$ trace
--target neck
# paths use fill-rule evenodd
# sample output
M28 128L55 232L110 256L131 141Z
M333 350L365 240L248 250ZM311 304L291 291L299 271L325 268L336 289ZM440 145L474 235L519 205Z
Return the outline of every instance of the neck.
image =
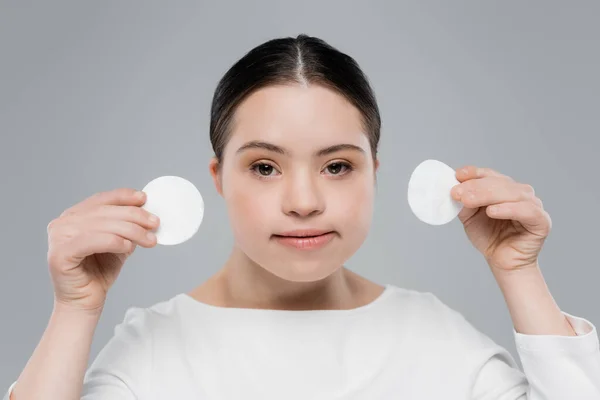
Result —
M273 274L251 260L236 246L224 266L218 274L229 307L293 310L338 309L349 309L357 306L357 282L356 275L342 266L333 273L321 280L306 282L299 282L283 279Z

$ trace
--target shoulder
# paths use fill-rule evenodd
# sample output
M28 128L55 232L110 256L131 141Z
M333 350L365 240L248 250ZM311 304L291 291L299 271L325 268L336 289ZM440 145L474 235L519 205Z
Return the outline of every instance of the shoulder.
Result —
M434 324L447 323L453 319L463 317L458 311L450 307L431 291L421 291L389 284L388 286L390 291L389 295L393 307L403 314L404 318L418 315L423 323L427 324L436 323Z
M464 349L489 348L497 348L497 344L466 318L464 314L448 305L435 294L428 291L420 291L391 285L391 303L394 314L403 325L409 324L407 329L410 333L430 342L438 341L445 344L452 343L455 347Z
M157 347L155 343L160 342L159 346L173 335L175 323L178 314L176 304L177 295L168 300L157 303L148 307L132 306L127 308L121 321L114 326L113 333L106 344L102 347L85 373L83 389L85 393L108 393L112 390L122 393L134 393L142 399L148 391L148 382L152 382L154 365Z
M432 292L420 291L393 286L392 291L392 310L387 311L393 315L403 340L413 348L423 357L431 356L431 362L439 362L443 359L461 362L463 366L477 370L481 368L492 359L497 359L503 364L514 368L517 364L512 354L477 327L459 311L451 307Z
M523 384L524 378L513 355L467 319L464 314L448 305L432 292L421 292L416 290L393 287L392 305L393 309L387 311L393 315L397 325L401 327L402 355L408 353L428 368L429 372L457 382L462 382L464 387L477 393L483 393L492 390L496 393L502 386L511 387Z
M113 327L113 333L105 345L101 349L93 363L93 367L108 365L113 365L132 370L145 366L149 366L148 362L152 355L152 348L155 344L158 337L163 338L169 337L165 334L178 324L173 323L179 315L176 305L177 295L171 299L159 302L147 307L133 306L126 308L123 318Z
M114 327L114 336L125 335L131 338L143 339L148 341L159 332L164 330L171 326L175 325L180 316L180 310L178 303L180 295L177 295L169 299L160 301L149 306L130 306L125 310L123 319Z

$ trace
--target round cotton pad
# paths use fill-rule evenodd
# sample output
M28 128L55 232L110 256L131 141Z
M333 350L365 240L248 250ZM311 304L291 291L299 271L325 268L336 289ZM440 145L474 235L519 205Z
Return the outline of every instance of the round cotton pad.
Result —
M192 237L198 230L203 218L204 210L204 203L201 194L193 184L184 178L173 176L163 176L152 180L141 190L146 193L146 201L142 208L153 214L157 215L160 219L160 225L154 232L157 237L157 244L172 245L183 243Z
M420 220L431 225L442 225L451 222L459 213L463 207L462 203L453 199L451 195L451 189L460 183L455 176L455 170L440 161L430 159L424 161L415 168L410 178L408 186L408 202L412 211L416 216Z

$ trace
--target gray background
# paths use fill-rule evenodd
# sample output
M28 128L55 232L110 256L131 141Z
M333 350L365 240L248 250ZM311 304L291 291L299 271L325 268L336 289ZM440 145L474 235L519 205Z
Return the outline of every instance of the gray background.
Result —
M355 57L372 81L382 112L381 166L374 221L368 240L346 266L376 281L432 292L516 356L509 313L484 260L467 239L458 220L437 228L418 222L407 205L406 188L411 170L425 158L439 159L454 167L470 163L491 167L533 186L553 219L553 229L539 258L547 282L561 309L600 324L597 253L600 221L597 155L600 124L600 31L598 2L367 2L148 2L28 2L0 1L0 166L1 170L0 281L0 389L17 378L44 332L52 307L52 288L46 264L47 223L66 208L96 192L124 186L140 188L157 176L175 174L193 181L204 195L207 213L198 235L180 246L137 249L111 291L92 346L91 361L108 340L129 306L148 306L195 287L219 269L233 243L223 202L215 191L206 166L212 153L208 137L209 107L215 85L224 72L249 49L271 38L306 33L317 36Z

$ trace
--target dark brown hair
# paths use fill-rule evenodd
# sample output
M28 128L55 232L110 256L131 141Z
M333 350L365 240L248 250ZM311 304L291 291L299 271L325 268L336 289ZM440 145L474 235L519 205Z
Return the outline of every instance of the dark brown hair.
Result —
M252 49L233 65L219 81L214 94L211 107L210 138L213 150L220 166L222 162L223 152L229 138L233 116L238 105L252 92L269 85L297 83L302 84L320 84L336 91L350 101L362 114L363 127L369 138L373 160L376 157L380 135L381 119L375 96L367 78L353 58L339 51L321 39L301 34L295 38L291 37L272 39Z

